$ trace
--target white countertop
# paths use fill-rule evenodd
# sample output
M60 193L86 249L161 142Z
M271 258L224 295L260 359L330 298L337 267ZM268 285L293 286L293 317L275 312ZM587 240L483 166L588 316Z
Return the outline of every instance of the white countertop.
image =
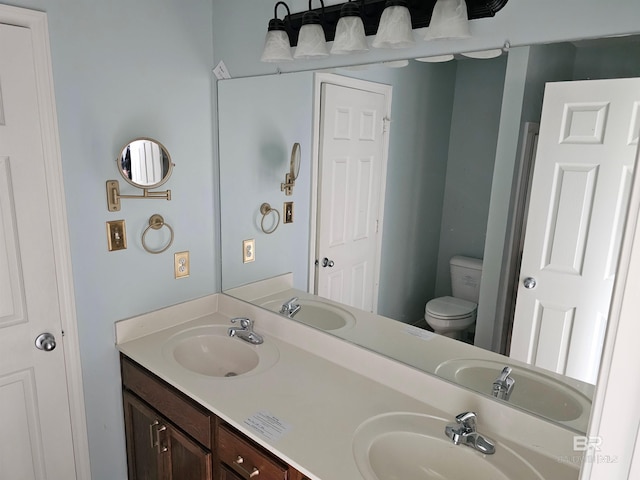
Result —
M352 441L355 430L367 419L387 412L406 412L425 413L452 420L457 412L474 409L478 414L478 430L499 441L516 426L527 431L507 439L525 445L532 450L527 458L548 478L555 480L577 478L579 470L558 462L557 458L571 455L571 434L555 426L405 366L241 301L222 295L207 297L116 323L117 346L120 351L187 395L314 480L352 480L363 478L354 461ZM189 328L207 325L229 325L232 316L249 316L255 320L255 330L265 337L265 343L276 347L279 357L276 363L263 371L229 378L209 377L191 372L178 364L162 347L173 336ZM277 431L269 430L266 435L250 425L250 421L263 413L277 418L283 426ZM489 429L490 421L496 422L496 428Z

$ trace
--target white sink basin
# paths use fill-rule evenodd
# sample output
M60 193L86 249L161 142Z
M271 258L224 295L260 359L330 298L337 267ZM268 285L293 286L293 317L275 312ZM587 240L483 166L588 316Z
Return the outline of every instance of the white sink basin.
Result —
M163 352L166 357L174 361L183 368L191 372L211 377L229 378L263 371L276 363L279 357L277 348L266 340L262 345L252 345L236 337L229 337L227 332L229 327L225 325L210 325L185 330L171 337L163 347Z
M511 377L516 381L508 402L512 404L555 421L573 421L583 416L588 417L591 406L591 400L579 391L564 383L552 377L533 371L509 365L512 369ZM456 359L443 362L434 370L438 376L450 380L479 392L491 395L492 385L506 364L488 360L472 359Z
M362 424L355 433L353 443L353 450L356 463L363 477L368 480L458 480L463 479L486 480L543 480L543 478L526 460L502 443L496 441L496 452L491 455L485 455L467 446L454 444L445 434L445 425L456 422L426 415L399 412L373 417Z
M327 331L342 329L350 327L355 324L355 317L349 312L335 305L316 300L301 298L296 303L302 307L295 315L292 319L316 328ZM290 298L282 298L265 302L260 306L279 313L282 306Z

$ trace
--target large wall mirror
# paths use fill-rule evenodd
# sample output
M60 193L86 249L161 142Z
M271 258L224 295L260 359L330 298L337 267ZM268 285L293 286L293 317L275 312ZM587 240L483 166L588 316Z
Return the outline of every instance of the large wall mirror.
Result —
M455 254L484 259L475 335L475 346L501 354L508 354L510 323L513 318L513 288L508 277L519 254L513 247L525 214L519 210L514 181L522 185L528 175L520 169L539 124L546 82L640 77L640 43L635 36L515 48L494 59L462 59L437 64L412 61L403 69L379 65L336 69L330 73L393 86L383 211L382 239L378 261L379 279L373 310L379 315L411 326L424 318L425 305L430 299L451 294L449 260ZM314 293L317 226L311 222L318 190L314 153L318 147L314 133L320 126L313 122L317 78L313 71L227 80L219 83L220 182L222 235L222 291L290 273L295 289ZM296 220L271 235L260 235L258 206L265 200L275 207L288 200L295 203ZM403 347L397 343L385 345L381 338L358 338L346 332L341 337L434 374L436 369L403 357ZM301 143L301 164L294 194L286 199L280 189L282 171L288 168L290 145ZM586 431L586 422L579 425L546 414L543 407L550 395L543 382L527 394L532 405L515 405L580 431ZM256 238L255 262L243 264L239 246L248 238ZM585 396L592 392L595 377L578 382ZM455 357L448 365L455 370Z

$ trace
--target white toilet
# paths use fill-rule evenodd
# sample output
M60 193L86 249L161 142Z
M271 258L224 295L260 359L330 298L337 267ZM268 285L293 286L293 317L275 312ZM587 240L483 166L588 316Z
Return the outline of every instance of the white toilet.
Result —
M450 266L452 289L452 296L439 297L431 300L425 306L425 319L427 323L436 333L460 340L464 331L471 329L475 322L479 297L480 282L482 270L482 260L474 258L461 256L453 256L450 260Z

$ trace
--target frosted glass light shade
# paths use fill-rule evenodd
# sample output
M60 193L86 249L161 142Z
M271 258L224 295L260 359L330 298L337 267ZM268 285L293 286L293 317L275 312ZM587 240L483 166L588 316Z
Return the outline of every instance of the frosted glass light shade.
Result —
M340 18L337 24L334 42L330 52L333 54L340 54L361 53L366 52L370 49L367 44L364 26L362 20L359 16L347 16Z
M272 31L268 31L265 40L264 50L261 57L261 61L271 63L292 61L293 59L291 52L290 42L287 32L282 30L274 30Z
M302 59L319 58L328 56L329 54L326 43L326 38L323 30L321 24L303 24L299 32L298 43L294 55L294 59Z
M470 33L467 9L465 0L438 0L434 7L429 27L427 29L424 37L426 40L446 38L467 38L471 36Z
M386 6L382 14L376 35L372 44L374 48L405 48L413 46L415 42L412 27L409 9L405 6L397 3L405 3L407 2L386 2L394 4Z
M494 58L498 57L502 55L503 51L502 49L491 49L487 50L468 52L462 52L461 54L469 58L480 59L487 59Z
M428 57L415 58L416 61L431 63L439 63L446 62L450 61L454 59L454 55L452 54L443 54L445 55L441 55Z

